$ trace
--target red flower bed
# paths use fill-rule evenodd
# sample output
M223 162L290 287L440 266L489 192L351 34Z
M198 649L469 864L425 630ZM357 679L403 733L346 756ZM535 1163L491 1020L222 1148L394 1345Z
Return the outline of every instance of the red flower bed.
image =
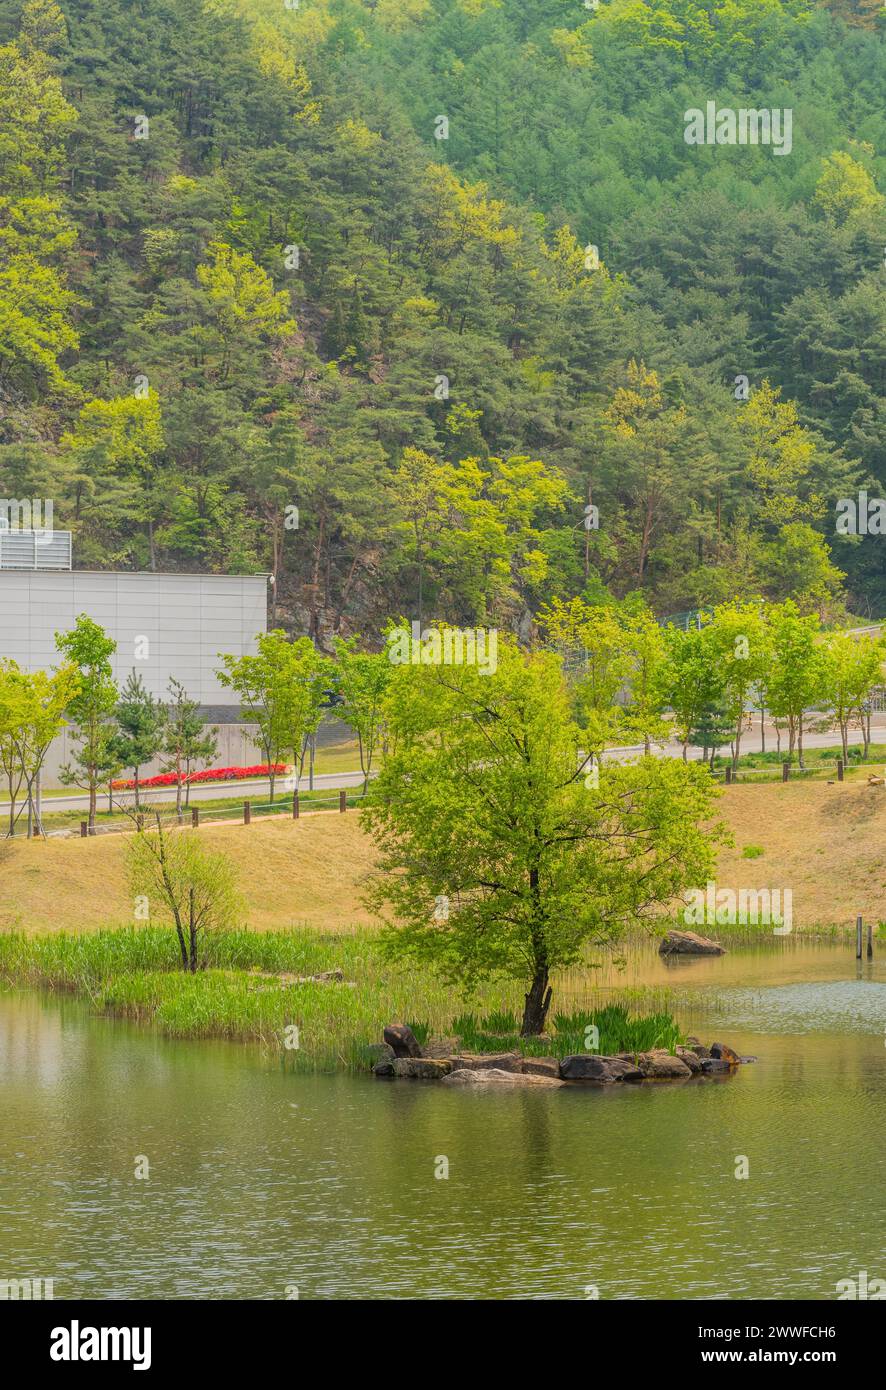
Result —
M268 775L272 771L275 775L284 774L290 769L287 764L278 763L273 765L263 764L246 767L237 766L202 770L181 778L183 784L235 780ZM178 780L176 772L169 772L144 779L138 779L139 788L175 786ZM112 788L118 790L135 789L135 778L112 781Z

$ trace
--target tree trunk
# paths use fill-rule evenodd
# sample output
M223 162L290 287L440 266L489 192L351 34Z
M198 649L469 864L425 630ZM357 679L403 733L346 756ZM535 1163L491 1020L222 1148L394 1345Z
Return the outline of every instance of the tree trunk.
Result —
M420 632L423 620L423 609L424 567L423 555L419 551L418 560L418 581L417 604L418 610L417 619Z
M543 1032L551 999L552 990L548 983L548 971L546 966L537 967L530 991L524 996L525 1004L521 1030L521 1037L535 1036Z
M805 770L803 746L803 717L801 713L798 720L798 764L800 770Z
M174 918L182 962L182 970L189 971L188 959L187 946L182 927L180 915L177 906L174 913Z
M277 608L278 584L281 545L279 527L275 517L271 524L272 558L272 578L271 615L272 621L276 626Z

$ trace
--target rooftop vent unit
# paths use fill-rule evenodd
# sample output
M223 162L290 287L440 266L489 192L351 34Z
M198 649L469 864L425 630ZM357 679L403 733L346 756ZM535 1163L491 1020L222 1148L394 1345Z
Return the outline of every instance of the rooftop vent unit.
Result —
M49 530L12 530L2 524L4 519L0 519L0 571L17 570L45 570L68 571L72 570L72 535L71 531Z

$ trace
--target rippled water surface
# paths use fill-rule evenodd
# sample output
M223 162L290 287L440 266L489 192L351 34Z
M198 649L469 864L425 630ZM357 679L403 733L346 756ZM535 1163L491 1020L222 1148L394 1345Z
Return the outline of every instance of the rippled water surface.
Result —
M251 1049L225 1044L166 1042L130 1024L94 1018L78 1003L23 994L0 996L0 1277L54 1277L56 1297L284 1298L294 1284L303 1299L420 1297L582 1299L593 1284L602 1298L834 1298L836 1281L860 1271L886 1277L886 959L858 967L846 943L808 946L790 942L667 967L650 953L634 959L627 981L674 984L684 1004L681 1014L708 1042L718 1036L760 1060L726 1081L617 1088L492 1093L427 1084L285 1074ZM740 1154L750 1160L749 1180L733 1176ZM149 1160L149 1180L133 1176L139 1154ZM434 1178L440 1156L449 1160L448 1180Z

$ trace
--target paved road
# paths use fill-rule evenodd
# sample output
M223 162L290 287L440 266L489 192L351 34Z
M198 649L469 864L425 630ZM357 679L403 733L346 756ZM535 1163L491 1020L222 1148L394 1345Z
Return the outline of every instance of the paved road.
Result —
M244 780L235 784L198 784L191 786L190 803L224 798L234 800L266 800L271 792L267 778ZM315 774L314 791L362 786L363 774L357 770L330 774ZM88 810L88 796L78 792L61 796L43 796L43 815L62 810ZM809 733L804 735L804 746L808 749L819 747L836 747L840 737L832 731L824 734ZM175 787L148 789L142 794L151 804L175 802ZM761 752L759 721L755 721L753 728L743 736L741 753ZM606 757L617 759L642 754L642 744L607 749ZM874 741L886 742L886 713L873 715L872 734ZM682 751L680 744L670 743L652 751L663 755L681 757ZM777 747L774 730L766 726L766 749L772 751ZM292 783L278 777L275 784L275 793L293 789ZM107 792L99 796L99 808L107 809ZM701 750L689 748L689 758L700 759ZM301 778L300 791L308 791L308 777ZM8 802L0 802L0 819L8 810ZM132 793L117 794L131 804ZM850 736L850 744L861 741L858 734ZM782 739L782 747L786 748L786 738ZM720 753L729 751L727 746Z
M242 801L247 799L259 801L269 799L270 785L268 778L245 779L234 784L196 784L191 786L190 803L223 798ZM330 774L314 774L314 791L327 790L331 792L341 787L353 787L362 785L364 775L359 771ZM61 810L88 810L89 795L78 792L61 796L43 796L42 809L44 816ZM151 804L175 802L176 787L142 789L142 799ZM275 779L275 797L285 790L292 792L294 785L283 776ZM107 810L108 797L106 789L98 795L99 810ZM132 792L118 792L115 797L131 806L133 796ZM300 792L308 791L308 778L306 774L300 781ZM0 818L8 809L8 800L0 803Z
M825 733L804 733L804 749L821 748L839 748L839 730ZM762 752L759 720L755 720L753 728L742 736L741 751L742 755ZM871 729L873 742L886 742L886 713L873 715ZM607 749L606 757L630 756L642 753L643 744ZM682 757L682 745L672 742L652 751L667 756ZM765 748L767 752L775 752L777 745L775 730L767 725L765 732ZM850 729L849 746L862 743L860 733ZM690 747L687 754L690 759L697 759L701 757L702 750ZM780 747L786 756L787 736L783 733ZM729 753L729 743L718 750L722 756Z

